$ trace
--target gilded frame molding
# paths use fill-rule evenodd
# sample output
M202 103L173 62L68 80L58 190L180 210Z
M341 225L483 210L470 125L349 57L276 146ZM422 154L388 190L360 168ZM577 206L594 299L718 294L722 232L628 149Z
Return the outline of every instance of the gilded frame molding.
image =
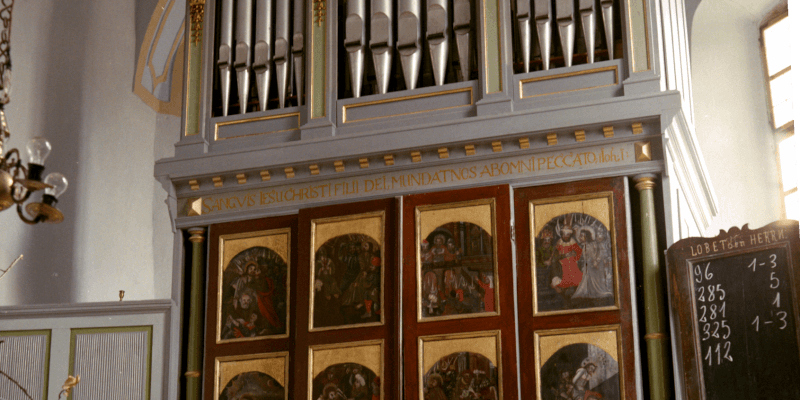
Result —
M385 367L385 344L384 339L371 340L354 342L339 343L333 344L313 345L309 346L308 353L308 388L307 399L314 400L312 396L313 391L314 369L314 353L324 350L342 350L353 349L361 347L369 347L379 345L380 362L379 360L380 369L379 376L381 384L380 393L380 400L385 399L385 386L384 381L386 368ZM356 361L349 361L354 363ZM373 371L377 374L379 372Z
M541 356L542 352L540 347L542 337L594 333L613 333L615 339L618 367L620 400L625 400L625 379L624 372L625 366L623 360L622 333L620 324L614 324L612 325L607 325L573 328L566 328L535 331L533 340L536 366L535 373L537 397L542 399L542 392L541 381L542 383L541 371L543 364L548 360L541 360ZM569 344L584 343L585 342L575 342ZM567 347L563 345L561 348Z
M495 366L498 375L497 378L498 400L503 400L503 368L502 349L501 330L494 330L490 331L483 331L463 333L455 333L435 335L423 336L418 337L417 364L417 370L419 386L419 399L424 399L424 376L426 372L424 366L425 342L431 342L470 339L480 339L491 338L495 339L496 362ZM450 354L460 352L458 348L454 348Z
M217 290L216 321L215 338L216 344L232 343L261 340L287 338L290 336L290 330L291 300L291 271L293 266L291 264L291 228L279 228L281 229L254 231L232 234L220 235L219 240L219 253L217 278L218 286ZM287 298L286 315L286 332L282 334L232 339L221 339L222 315L222 304L223 274L225 267L223 264L225 257L225 241L232 240L245 239L269 236L278 236L281 235L286 235L286 263L287 267L286 282L286 294Z
M385 235L386 223L386 218L385 211L372 212L342 216L315 219L311 221L310 257L309 302L309 321L308 326L309 332L315 332L375 326L381 326L385 324L385 313L384 302L386 298L385 293L385 282L386 270L385 253L386 239ZM347 222L374 218L380 216L380 225L379 230L380 234L381 270L381 278L380 287L381 291L380 314L381 322L372 322L326 327L314 327L315 282L316 276L315 266L316 256L316 252L315 248L316 240L317 226L323 224Z
M417 206L415 209L415 245L416 252L415 257L416 263L415 267L416 281L417 322L426 322L446 320L477 318L501 315L500 300L500 287L497 254L497 243L496 198L481 199L461 202L429 205ZM422 317L422 270L421 251L420 244L423 239L421 234L422 218L421 214L425 212L469 207L474 206L482 206L487 204L490 208L490 212L492 243L492 254L494 293L494 299L495 311L466 314L461 314L433 317Z
M218 400L220 395L220 378L222 363L240 361L245 361L263 359L277 359L282 358L284 363L284 385L285 399L288 400L289 396L290 388L288 384L289 376L289 352L282 352L264 353L230 356L215 357L214 376L214 388L213 399ZM276 378L271 376L274 380Z
M549 315L568 314L614 310L620 310L619 269L617 252L616 227L616 221L614 215L614 193L610 191L599 192L579 195L564 196L544 199L531 200L528 205L530 234L530 265L532 277L532 291L533 313L534 317ZM608 199L608 209L609 225L608 229L610 241L612 269L613 269L614 305L589 308L585 308L551 311L539 311L537 298L538 296L536 270L536 239L535 208L539 206L579 201L601 199Z

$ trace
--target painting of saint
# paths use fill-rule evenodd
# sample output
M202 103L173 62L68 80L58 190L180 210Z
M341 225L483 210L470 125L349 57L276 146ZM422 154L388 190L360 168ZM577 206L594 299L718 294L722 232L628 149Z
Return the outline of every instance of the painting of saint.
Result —
M469 352L458 352L441 358L424 374L422 383L424 400L499 400L497 367L488 359L480 354Z
M357 324L380 323L382 310L382 253L380 244L373 238L364 234L351 233L333 237L325 241L316 251L313 268L313 328L325 328L347 326Z
M380 378L370 369L358 363L342 363L328 366L313 379L312 386L312 400L379 400L381 396Z
M419 247L421 268L421 318L446 317L470 314L491 313L496 312L495 301L495 267L493 251L494 247L491 234L478 225L468 222L450 222L437 227L421 240Z
M619 364L612 356L599 347L586 343L573 343L559 349L547 359L540 369L540 399L548 400L620 400L620 388Z
M287 265L284 259L268 247L254 246L241 251L232 258L221 273L220 304L220 328L219 332L221 340L245 340L287 334L287 288L288 282Z
M612 256L612 248L611 235L604 224L590 215L582 213L565 213L551 219L543 225L535 237L534 253L536 296L536 311L541 312L551 312L587 309L614 306L616 302L614 287L614 260Z
M261 372L252 371L242 373L237 375L227 383L219 396L218 400L248 400L252 399L265 400L286 400L285 388L277 381L268 375Z

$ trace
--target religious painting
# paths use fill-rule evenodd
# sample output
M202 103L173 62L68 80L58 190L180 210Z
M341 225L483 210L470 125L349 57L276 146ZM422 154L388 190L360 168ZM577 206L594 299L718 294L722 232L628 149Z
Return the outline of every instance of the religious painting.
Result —
M618 308L616 259L614 235L613 206L611 193L601 193L591 195L532 201L530 207L532 234L532 267L534 298L534 314L538 315L601 310Z
M624 391L621 390L622 374L623 369L619 362L620 351L619 326L598 327L536 332L535 337L535 346L537 354L537 379L539 399L546 400L602 400L624 400Z
M312 245L314 257L311 261L311 289L309 330L316 331L361 326L379 325L383 323L384 235L384 212L378 212L351 216L312 220Z
M416 210L418 320L423 321L495 315L499 315L497 276L494 198L474 201L428 206L419 206Z
M310 372L309 398L313 400L379 400L383 398L383 391L381 380L383 373L383 340L372 341L332 345L312 346L310 350L311 367Z
M220 236L220 260L217 331L217 343L253 340L268 338L282 338L288 336L289 290L289 229L245 233Z
M287 384L288 374L288 353L282 352L280 353L260 354L241 356L219 357L215 359L215 400L239 400L250 399L273 400L288 400Z
M420 371L420 399L431 400L472 399L498 400L502 398L501 385L499 331L452 335L442 335L419 338L422 353Z

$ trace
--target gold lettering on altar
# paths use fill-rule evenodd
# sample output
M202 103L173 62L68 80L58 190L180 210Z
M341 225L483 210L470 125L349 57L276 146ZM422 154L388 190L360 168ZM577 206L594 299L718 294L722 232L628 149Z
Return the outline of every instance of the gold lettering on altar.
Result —
M497 179L533 176L539 174L562 173L574 170L609 167L634 162L631 148L610 146L583 151L572 151L519 157L493 162L476 162L439 168L371 175L357 178L333 179L320 182L313 182L302 184L277 186L232 193L206 196L202 198L202 215L221 213L239 210L332 200L340 198L408 191L429 186L455 186L461 184L480 182L491 182ZM713 244L709 242L709 249L702 248L703 253L710 252ZM719 243L715 248L721 251L723 244ZM744 246L743 238L740 246Z

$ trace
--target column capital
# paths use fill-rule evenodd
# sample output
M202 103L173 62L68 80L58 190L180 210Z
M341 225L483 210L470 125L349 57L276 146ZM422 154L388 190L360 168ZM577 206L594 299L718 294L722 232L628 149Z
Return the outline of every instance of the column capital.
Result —
M204 236L206 229L207 228L201 227L192 227L194 228L190 228L187 230L191 235L189 239L189 240L194 243L201 243L205 240Z
M633 177L634 182L636 182L635 187L639 191L648 190L652 190L656 185L656 180L657 176L653 174L641 174Z

